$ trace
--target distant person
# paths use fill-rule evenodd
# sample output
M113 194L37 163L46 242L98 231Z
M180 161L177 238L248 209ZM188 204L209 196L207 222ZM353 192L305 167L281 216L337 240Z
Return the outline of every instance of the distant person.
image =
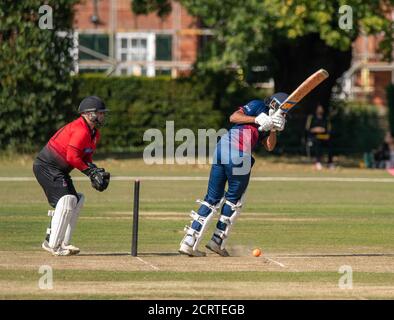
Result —
M331 146L331 125L325 114L323 106L319 104L316 109L314 114L308 116L306 124L307 138L307 143L311 150L315 158L315 165L317 170L322 170L322 158L325 151L328 157L327 164L329 168L334 168Z
M393 168L393 163L392 158L393 160L394 142L390 132L386 132L385 138L379 147L368 152L364 152L364 164L366 168L384 169L388 169Z
M388 143L384 141L379 147L378 149L373 151L374 167L375 168L381 169L390 168L390 149Z
M80 249L70 244L72 234L75 228L79 214L84 202L84 195L76 191L69 174L75 167L90 178L92 186L99 191L104 191L108 186L110 179L110 174L99 168L93 163L92 157L100 137L99 127L104 124L107 108L101 99L95 96L90 96L82 100L78 110L81 116L77 119L61 128L54 134L46 145L39 153L33 164L33 170L36 178L43 189L49 203L55 210L51 212L52 217L50 226L47 230L46 240L42 244L42 248L54 255L66 256L80 253Z
M386 132L386 134L383 143L379 149L378 148L377 156L381 162L384 162L384 164L381 163L381 167L384 168L389 169L394 168L394 140L390 132Z

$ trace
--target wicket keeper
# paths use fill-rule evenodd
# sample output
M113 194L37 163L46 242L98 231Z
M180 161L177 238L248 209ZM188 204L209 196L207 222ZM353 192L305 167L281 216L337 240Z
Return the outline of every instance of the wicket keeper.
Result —
M104 103L99 97L90 96L83 99L79 106L78 111L81 116L77 119L61 128L54 134L44 148L40 151L33 164L33 171L37 180L43 189L49 203L55 210L50 210L48 215L52 216L50 226L47 230L46 240L41 244L43 249L57 256L66 256L80 253L80 249L74 246L70 242L79 214L84 202L84 195L76 191L69 173L75 168L79 170L90 178L92 187L103 192L108 186L111 175L102 168L98 168L93 162L93 154L100 139L100 133L98 128L104 125L107 109Z
M282 113L276 112L281 104L289 97L286 93L277 93L264 100L253 100L241 107L230 116L230 122L235 125L225 134L221 138L215 148L208 186L207 194L203 200L197 200L200 206L197 212L192 211L191 215L192 219L191 225L185 227L185 235L180 245L179 252L192 257L205 257L206 253L198 250L202 237L216 214L220 209L220 214L213 235L205 247L223 257L230 256L225 246L232 228L241 211L244 202L246 189L249 183L250 175L254 160L251 153L260 140L266 150L271 151L276 147L276 131L283 131L285 124L285 118ZM225 192L226 182L229 186Z

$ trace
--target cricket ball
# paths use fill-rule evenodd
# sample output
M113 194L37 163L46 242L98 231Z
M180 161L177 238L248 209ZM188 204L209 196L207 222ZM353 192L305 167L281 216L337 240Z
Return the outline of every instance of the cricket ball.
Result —
M258 248L254 249L252 253L254 257L259 257L262 253L263 252L259 249Z

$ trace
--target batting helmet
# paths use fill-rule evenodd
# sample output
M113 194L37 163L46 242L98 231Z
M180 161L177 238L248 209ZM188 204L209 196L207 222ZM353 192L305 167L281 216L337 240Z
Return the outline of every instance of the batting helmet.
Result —
M99 97L95 96L88 96L82 100L79 106L78 111L79 113L92 112L105 112L109 111L104 103Z
M282 92L278 92L265 99L265 102L267 106L269 106L270 109L274 109L276 111L283 102L288 98L288 94Z

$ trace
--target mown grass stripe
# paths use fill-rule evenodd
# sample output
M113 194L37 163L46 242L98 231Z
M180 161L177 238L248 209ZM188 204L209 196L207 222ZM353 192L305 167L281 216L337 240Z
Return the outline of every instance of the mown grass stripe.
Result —
M332 282L338 282L341 274L334 272L273 272L267 271L261 272L255 271L239 272L235 271L213 272L197 272L193 271L189 272L161 271L113 271L91 270L65 270L53 269L53 275L54 281L65 281L69 282L78 281L148 281L200 281L217 282L225 281L236 282ZM353 272L353 283L370 283L394 285L394 273ZM0 269L0 280L15 281L37 281L43 275L31 270L20 270Z

